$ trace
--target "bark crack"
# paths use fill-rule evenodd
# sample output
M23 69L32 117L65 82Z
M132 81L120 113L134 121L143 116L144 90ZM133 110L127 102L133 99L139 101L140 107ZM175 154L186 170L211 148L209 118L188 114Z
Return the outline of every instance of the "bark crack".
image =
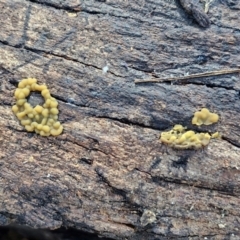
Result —
M42 53L51 55L56 57L63 58L65 60L76 62L84 65L90 67L92 67L98 70L102 70L102 69L94 65L85 63L78 60L78 59L70 57L66 55L62 54L57 54L51 51L41 50L35 48L27 47L29 46L24 46L24 50L25 49L32 52L37 54L41 53L42 55Z
M75 12L79 12L81 11L80 4L74 5L76 6L71 6L71 7L66 5L60 6L57 4L47 2L43 1L33 0L27 0L27 1L37 4L45 6L54 8L58 10L63 10Z
M230 190L228 191L226 187L224 186L217 188L219 187L210 187L212 188L205 186L197 185L189 180L187 183L186 183L180 179L176 179L165 177L167 176L162 177L158 176L153 176L150 172L142 170L138 168L135 168L135 170L146 174L150 175L152 179L152 181L158 184L159 184L159 182L173 183L187 186L188 187L194 187L200 189L211 191L213 190L230 196L234 196L235 197L239 195Z
M121 123L128 125L138 126L138 127L150 129L154 130L158 130L159 131L160 129L156 127L152 126L144 125L146 124L140 124L142 123L132 121L126 118L115 118L107 116L100 116L98 115L94 117L102 119L107 119L120 122Z

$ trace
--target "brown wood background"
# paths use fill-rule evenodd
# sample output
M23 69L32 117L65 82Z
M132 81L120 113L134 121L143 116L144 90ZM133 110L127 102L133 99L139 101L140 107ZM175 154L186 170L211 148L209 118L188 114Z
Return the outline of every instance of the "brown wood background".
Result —
M56 229L60 227L72 227L115 239L145 240L143 239L239 239L240 235L240 83L239 74L234 74L190 80L184 83L133 84L135 79L146 79L150 77L168 77L240 67L240 1L214 0L208 13L212 27L204 29L191 19L176 0L108 0L104 1L82 0L59 1L55 0L0 0L0 225L11 223L25 224L37 228ZM44 137L24 131L10 109L14 102L13 93L19 80L28 77L34 77L47 84L53 96L59 100L60 120L64 126L64 133L58 137ZM175 124L182 124L196 130L190 123L194 112L205 106L220 115L220 123L202 130L222 132L223 139L211 141L207 148L197 151L189 150L177 151L162 145L159 141L160 132L167 130ZM103 72L104 66L108 66L108 72Z

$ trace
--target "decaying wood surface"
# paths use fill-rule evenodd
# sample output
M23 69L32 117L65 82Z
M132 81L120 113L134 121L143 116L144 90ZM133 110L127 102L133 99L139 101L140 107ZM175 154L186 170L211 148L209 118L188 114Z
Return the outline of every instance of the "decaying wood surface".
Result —
M200 27L182 8L179 1L145 0L108 0L104 1L82 0L61 1L53 0L0 0L0 170L0 225L11 223L25 224L37 228L56 229L62 227L72 227L115 239L239 239L240 233L240 82L239 73L188 80L182 84L178 83L134 84L134 79L146 79L154 77L171 77L240 67L240 33L239 16L240 6L238 1L213 1L207 14L212 24L206 29ZM64 126L64 133L58 137L43 137L24 131L10 109L14 102L13 93L18 81L27 77L36 77L40 83L47 83L52 95L59 100L60 120ZM159 141L160 132L170 129L175 124L181 124L195 130L219 131L224 138L213 140L206 149L195 151L191 150L177 151L162 145ZM198 129L190 125L194 111L207 107L221 116L218 125Z

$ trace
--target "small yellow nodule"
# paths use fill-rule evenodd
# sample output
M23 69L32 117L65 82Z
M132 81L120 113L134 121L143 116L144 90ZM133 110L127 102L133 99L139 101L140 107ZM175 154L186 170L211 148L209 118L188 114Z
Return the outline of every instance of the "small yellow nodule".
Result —
M33 109L38 113L42 113L43 109L43 107L39 105L38 105Z
M12 110L14 114L15 114L27 131L32 132L34 131L42 136L47 136L51 135L56 136L62 133L63 129L62 124L58 121L58 114L59 112L57 108L58 104L57 100L51 96L49 91L46 85L38 85L36 79L33 78L23 79L23 80L19 82L18 87L15 91L14 95L16 100L16 104L12 106ZM40 91L45 100L43 106L38 105L34 108L27 102L27 98L31 91Z
M194 116L192 120L192 124L200 126L201 125L210 125L214 123L218 122L219 118L218 114L212 113L206 108L202 108L204 109L201 109L201 111L196 112L195 111Z
M211 137L212 138L222 139L221 138L221 134L218 132L216 132L212 134Z
M15 106L12 106L12 111L16 114L19 110L18 106L17 105L13 105Z

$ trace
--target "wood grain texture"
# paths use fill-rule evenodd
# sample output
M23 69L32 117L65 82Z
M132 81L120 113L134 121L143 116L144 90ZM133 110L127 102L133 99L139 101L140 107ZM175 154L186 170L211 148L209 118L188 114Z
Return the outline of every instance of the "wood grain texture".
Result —
M185 11L191 15L192 15L195 20L201 27L206 28L210 26L210 21L208 16L205 12L204 9L199 2L200 1L192 0L180 0L180 2L182 6L185 10ZM207 0L203 2L205 3L206 5L208 1L210 3L211 0L207 1Z
M61 227L72 227L115 239L141 240L146 239L238 239L240 235L239 221L240 189L240 92L239 74L234 74L189 80L183 84L173 83L143 84L135 85L133 80L157 77L171 77L229 68L240 67L240 48L239 9L226 1L214 1L208 13L212 26L204 30L188 17L177 1L137 1L111 0L103 1L11 0L0 0L0 169L0 225L12 222L38 228L57 229ZM25 132L10 110L14 102L13 95L17 82L26 77L35 77L42 83L46 83L52 94L59 101L60 119L64 127L64 132L61 136L44 138L34 134ZM159 143L160 132L171 128L175 124L181 124L197 131L219 131L223 136L223 140L212 140L207 148L199 151L175 151ZM205 106L220 115L220 121L217 125L199 129L190 125L193 113ZM108 72L102 71L108 65Z

